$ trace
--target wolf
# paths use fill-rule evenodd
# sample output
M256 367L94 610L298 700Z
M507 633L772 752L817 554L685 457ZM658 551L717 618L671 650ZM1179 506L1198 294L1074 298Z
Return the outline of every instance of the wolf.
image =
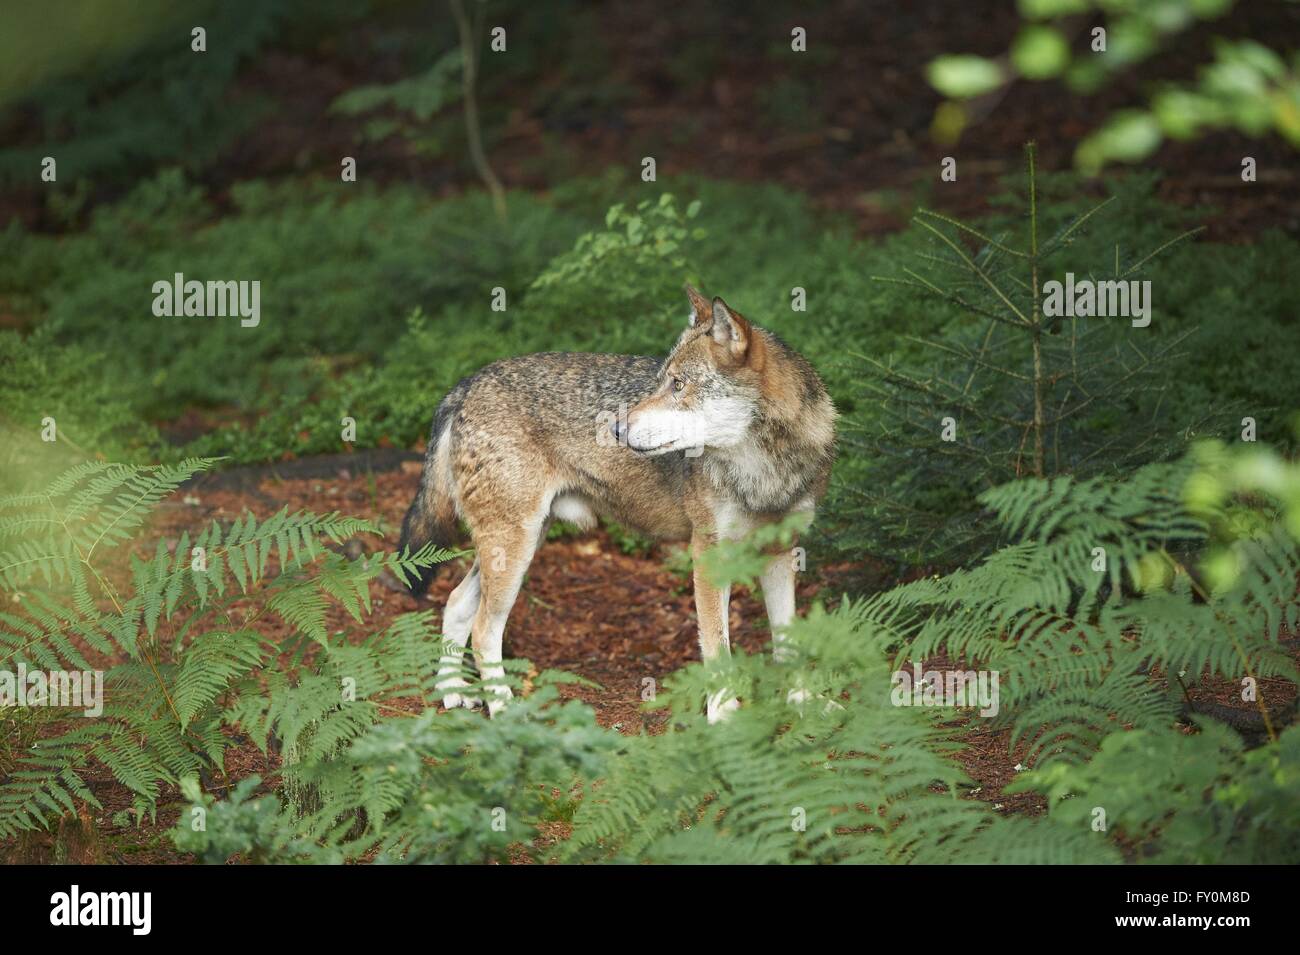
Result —
M730 655L728 624L729 587L718 588L700 571L699 555L719 540L740 538L758 526L801 513L809 520L826 490L835 453L835 408L820 377L807 361L773 334L751 323L719 297L710 300L688 285L689 323L666 358L580 353L541 353L501 360L462 380L445 397L435 412L418 487L403 522L399 547L412 553L427 545L455 547L458 522L466 524L475 550L474 564L449 596L443 615L444 649L436 685L447 708L480 705L458 673L469 640L492 716L512 696L501 665L504 628L531 560L555 518L590 529L601 516L662 540L687 542L695 562L694 591L702 659L713 663ZM795 565L785 551L775 554L760 579L776 649L795 612ZM722 688L704 701L709 722L716 722L739 704ZM437 570L431 566L408 583L413 596L423 594Z

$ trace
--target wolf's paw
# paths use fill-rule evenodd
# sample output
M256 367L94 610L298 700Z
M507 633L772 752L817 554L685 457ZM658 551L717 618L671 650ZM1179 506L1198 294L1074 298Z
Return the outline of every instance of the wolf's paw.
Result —
M708 724L715 724L729 717L731 713L740 707L740 701L728 690L724 688L708 696L706 703L706 715Z
M469 687L468 682L461 677L452 677L438 682L436 689L443 693L442 701L446 711L461 707L473 709L483 704L481 700L464 692L458 692Z
M448 710L461 707L472 710L482 706L482 700L467 694L457 693L449 693L443 696L443 705Z
M795 648L788 643L783 639L774 639L772 650L772 654L773 662L780 664L789 663L797 659L798 655Z
M801 686L788 690L786 704L794 706L802 712L805 705L814 700L823 700L825 704L822 709L822 716L829 716L832 712L845 709L841 704L821 694L814 694Z
M509 686L498 685L488 688L491 695L487 705L489 717L494 717L500 713L505 707L509 700L513 698L513 693Z

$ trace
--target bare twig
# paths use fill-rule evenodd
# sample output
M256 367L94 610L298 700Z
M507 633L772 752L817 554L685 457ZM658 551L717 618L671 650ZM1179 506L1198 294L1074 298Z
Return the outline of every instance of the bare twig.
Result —
M502 184L488 162L482 142L476 91L478 68L478 49L481 32L482 21L472 24L464 8L463 0L448 0L458 27L462 57L462 76L464 111L469 152L472 163L490 193L497 218L504 224L507 215L505 192Z

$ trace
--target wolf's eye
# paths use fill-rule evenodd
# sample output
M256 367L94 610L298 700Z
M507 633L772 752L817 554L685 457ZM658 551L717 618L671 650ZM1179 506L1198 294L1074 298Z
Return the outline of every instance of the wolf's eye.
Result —
M680 392L685 388L685 383L682 379L674 377L672 380L672 387L674 392Z

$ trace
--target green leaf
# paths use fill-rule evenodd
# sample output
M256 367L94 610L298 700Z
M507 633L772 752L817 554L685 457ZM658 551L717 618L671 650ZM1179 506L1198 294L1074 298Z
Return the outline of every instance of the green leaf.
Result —
M1083 141L1076 152L1075 162L1085 174L1094 175L1109 161L1134 162L1144 159L1157 149L1162 139L1161 127L1152 114L1144 111L1125 111L1115 115L1101 129Z
M968 54L940 56L931 62L927 70L927 77L932 86L941 93L952 98L972 98L992 91L1005 83L1007 78L1004 69L997 62L980 56Z
M1024 28L1016 38L1011 51L1012 63L1021 75L1032 80L1044 80L1060 75L1069 62L1070 52L1068 43L1058 30L1045 26L1032 25Z

